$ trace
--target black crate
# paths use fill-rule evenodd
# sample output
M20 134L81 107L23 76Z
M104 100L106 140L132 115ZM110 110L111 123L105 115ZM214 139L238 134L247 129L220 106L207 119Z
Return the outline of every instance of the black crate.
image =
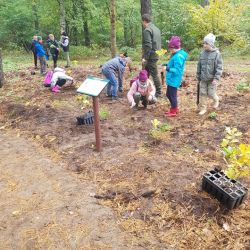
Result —
M235 180L228 178L222 171L218 171L217 169L209 171L203 175L202 182L202 189L207 192L220 201L223 205L229 209L232 209L238 207L245 199L247 195L248 189L245 187L239 182Z
M80 125L90 125L94 123L94 115L93 111L88 111L87 113L82 116L76 117L77 121L77 124Z

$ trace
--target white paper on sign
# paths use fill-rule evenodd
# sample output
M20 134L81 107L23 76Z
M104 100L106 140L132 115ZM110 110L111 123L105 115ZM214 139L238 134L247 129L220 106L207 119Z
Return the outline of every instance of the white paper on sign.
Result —
M94 77L90 76L89 75L86 79L80 86L76 91L82 94L86 94L92 96L98 96L105 87L107 85L108 81L109 80Z

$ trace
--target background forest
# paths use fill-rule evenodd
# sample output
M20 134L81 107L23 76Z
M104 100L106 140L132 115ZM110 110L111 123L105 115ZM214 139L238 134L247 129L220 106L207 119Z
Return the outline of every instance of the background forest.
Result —
M59 40L60 34L60 26L62 15L65 15L65 26L71 42L71 55L77 54L74 46L78 46L77 51L78 55L83 55L87 53L98 54L111 47L110 31L111 33L111 5L112 1L106 0L31 0L0 0L0 46L6 49L27 49L30 42L34 34L41 35L46 38L49 33L54 33ZM235 53L243 55L249 54L250 14L250 8L249 0L216 0L212 1L196 0L152 0L152 14L154 19L154 23L159 27L162 32L162 37L163 47L166 47L166 41L173 35L180 35L183 41L183 47L190 53L191 57L197 54L205 34L212 32L217 35L217 44L224 53L228 52L230 56ZM119 0L114 1L116 12L116 47L121 50L135 51L141 47L141 10L140 1L136 0Z

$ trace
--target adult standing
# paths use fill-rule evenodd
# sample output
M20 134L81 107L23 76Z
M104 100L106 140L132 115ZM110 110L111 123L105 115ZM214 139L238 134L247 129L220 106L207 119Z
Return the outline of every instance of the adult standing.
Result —
M142 47L143 49L143 59L142 59L145 68L152 77L153 79L154 84L156 88L156 97L160 97L162 96L161 83L158 75L157 62L159 58L159 57L156 53L156 51L161 49L161 33L159 29L151 22L151 16L148 14L143 14L142 17L142 24L144 28L143 35Z
M56 42L55 38L53 34L51 34L50 33L49 38L47 42L51 56L52 56L54 67L55 68L57 67L57 63L59 52L59 45L57 41Z
M66 68L69 67L70 67L70 63L69 50L69 39L66 33L67 32L63 32L62 31L61 36L60 44L64 52L64 56L66 60Z
M37 55L36 51L35 46L38 40L38 37L37 36L33 36L33 39L31 45L31 50L33 54L34 61L34 65L35 67L33 68L38 69L37 64Z

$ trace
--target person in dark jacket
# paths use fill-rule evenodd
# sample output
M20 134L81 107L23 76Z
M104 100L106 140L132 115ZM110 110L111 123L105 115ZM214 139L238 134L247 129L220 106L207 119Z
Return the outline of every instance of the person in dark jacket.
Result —
M40 62L40 73L43 75L47 74L46 73L46 53L43 47L42 42L43 44L42 37L37 36L37 40L35 44L35 51Z
M156 51L161 49L161 33L159 29L151 22L151 17L148 13L143 15L142 16L142 23L144 28L143 35L143 40L142 44L143 52L143 57L142 61L146 70L148 71L149 75L151 75L153 79L154 84L156 88L156 97L162 97L161 84L158 74L157 63L159 57L156 53Z
M34 61L34 65L35 67L33 68L38 69L37 64L37 56L36 52L35 45L37 41L38 36L37 38L37 36L33 36L33 39L31 45L31 50L33 54Z
M67 64L66 63L66 68L69 67L70 67L70 63L69 50L69 39L66 33L67 32L62 32L61 34L61 38L60 42L59 42L64 52L64 56L66 60Z
M54 67L55 68L57 67L57 63L59 52L59 45L57 41L56 42L55 38L53 34L51 34L50 33L49 38L47 42L51 56L52 56Z
M123 75L126 65L130 68L131 64L131 59L128 57L124 57L118 56L108 61L104 64L102 66L102 72L105 77L109 80L109 82L107 86L107 96L111 97L113 101L118 100L118 88L119 86L119 91L122 92L123 86ZM117 83L116 77L116 73L118 76L118 81Z

